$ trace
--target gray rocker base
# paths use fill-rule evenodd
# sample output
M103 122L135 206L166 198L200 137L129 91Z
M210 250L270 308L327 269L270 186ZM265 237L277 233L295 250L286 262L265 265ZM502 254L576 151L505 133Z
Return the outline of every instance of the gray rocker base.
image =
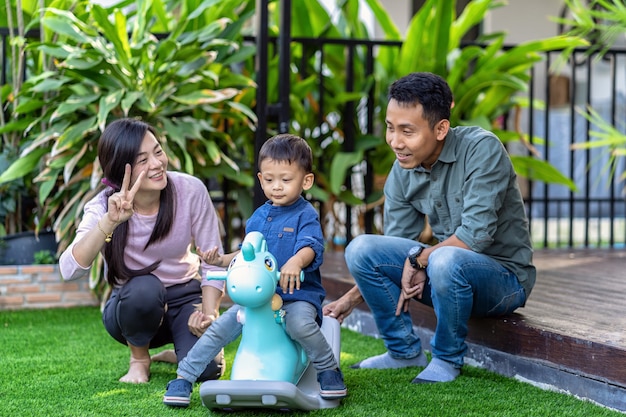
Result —
M321 398L319 394L320 390L316 371L310 364L296 385L289 382L279 381L239 380L210 380L201 384L199 392L203 405L208 408L229 411L245 409L266 408L281 410L313 410L325 408L334 408L340 405L340 400L326 400ZM340 352L340 326L337 320L325 316L321 329L339 363Z

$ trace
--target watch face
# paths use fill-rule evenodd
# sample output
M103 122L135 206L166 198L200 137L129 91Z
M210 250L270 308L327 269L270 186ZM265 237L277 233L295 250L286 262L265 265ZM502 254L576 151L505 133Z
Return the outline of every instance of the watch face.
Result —
M412 267L416 269L420 269L420 266L418 262L417 263L417 258L421 253L424 247L420 246L415 246L409 250L408 259Z
M421 246L415 246L410 249L408 253L408 256L415 256L416 254L419 255L423 249L423 247Z

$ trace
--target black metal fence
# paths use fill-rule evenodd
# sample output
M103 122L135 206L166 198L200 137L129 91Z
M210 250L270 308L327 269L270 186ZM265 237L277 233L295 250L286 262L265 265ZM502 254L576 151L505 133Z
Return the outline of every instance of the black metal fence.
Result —
M618 158L614 164L610 165L612 148L602 147L585 150L574 150L573 146L592 140L595 133L602 131L602 122L587 119L580 110L590 106L604 122L622 134L626 133L626 49L610 49L603 59L588 57L585 50L579 49L574 51L569 61L553 70L558 53L546 54L545 59L533 69L527 95L529 107L510 115L505 123L542 140L532 140L538 157L548 161L575 182L578 191L570 191L566 186L520 181L527 206L532 236L536 248L553 247L600 247L623 248L626 242L625 157ZM399 48L401 43L368 40L310 39L294 39L288 40L318 54L320 75L324 69L325 49L328 45L343 45L346 57L345 90L352 91L357 73L369 75L373 72L377 52L382 48ZM336 202L332 209L335 222L327 222L327 237L337 237L337 219L344 225L343 235L339 237L348 241L357 234L382 231L382 207L353 207ZM376 98L371 94L357 103L352 102L345 105L343 118L357 120L357 124L344 129L343 147L353 150L355 138L360 134L385 132L375 116ZM284 126L289 117L289 108L267 101L266 69L260 68L257 79L259 83L258 109L268 112ZM372 161L365 161L353 169L351 179L346 185L363 198L371 192L375 180L371 172ZM0 30L2 37L2 81L5 81L8 31ZM319 110L323 115L323 95L327 94L320 80L318 92L322 106ZM527 152L526 148L510 146L510 153ZM228 195L228 186L221 184L222 195ZM265 120L268 114L259 114L259 119ZM288 82L289 77L281 77L281 83ZM285 97L288 87L282 90L281 97ZM361 52L357 60L355 52L358 47ZM226 217L225 222L229 223L234 220ZM233 236L226 236L229 243Z
M528 106L510 114L504 121L506 128L529 134L536 157L547 161L575 183L577 190L573 191L566 186L528 181L521 177L520 182L527 207L533 241L536 248L557 247L600 247L623 248L626 241L626 195L625 190L626 158L617 156L615 147L605 146L589 149L574 149L581 144L591 141L608 126L621 134L626 133L626 49L610 49L601 59L596 55L589 56L585 49L574 50L568 62L558 62L559 52L547 53L542 61L533 68L527 94ZM323 80L325 48L339 44L344 46L346 91L351 91L358 73L368 75L372 73L377 51L383 48L399 48L401 43L364 40L310 39L294 38L289 41L307 50L318 49L319 80ZM357 103L348 103L341 118L358 120L358 126L343 130L345 148L351 150L357 135L385 131L374 116L376 100L370 95ZM382 207L371 210L339 204L333 217L344 223L343 235L348 242L353 235L381 230ZM360 196L366 196L372 188L371 160L354 168L349 186ZM510 153L528 153L528 147L509 145ZM590 120L585 115L590 107L599 119ZM323 106L324 88L320 81L319 96ZM331 239L335 231L331 225L327 235ZM278 103L279 111L288 112L288 108ZM358 48L360 61L354 60ZM626 150L626 142L617 147ZM278 118L285 120L288 116L282 115Z
M548 54L542 64L536 67L528 95L532 104L535 97L546 99L546 108L531 107L523 119L524 129L545 140L543 144L535 143L540 156L551 163L575 182L578 191L573 192L565 187L547 184L531 183L526 197L533 236L536 245L540 247L558 246L577 247L623 247L626 240L626 228L625 221L626 209L625 188L626 158L617 156L614 152L626 149L626 143L622 142L618 147L606 146L589 149L572 149L582 143L604 139L597 136L606 134L608 127L623 135L626 130L626 49L612 49L601 59L597 56L587 57L585 49L574 51L567 65L559 68L559 74L547 75L556 58L556 53ZM597 119L583 116L589 113L589 108L597 115Z

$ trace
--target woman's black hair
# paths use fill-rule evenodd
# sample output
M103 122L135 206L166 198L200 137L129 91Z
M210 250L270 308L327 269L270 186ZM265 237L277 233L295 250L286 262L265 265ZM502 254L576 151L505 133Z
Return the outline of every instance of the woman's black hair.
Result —
M146 133L151 132L157 139L159 136L153 127L140 120L129 118L123 118L110 123L105 129L101 136L98 146L98 158L103 171L103 176L114 188L108 191L107 197L119 190L123 181L126 164L134 165L142 143ZM129 231L129 222L124 222L116 228L110 243L106 244L104 251L104 256L108 267L107 280L111 286L125 282L133 277L150 273L157 268L161 260L156 261L150 265L137 270L130 269L124 262L124 254ZM167 185L160 195L160 205L154 229L144 249L167 236L170 232L174 217L175 189L169 180Z

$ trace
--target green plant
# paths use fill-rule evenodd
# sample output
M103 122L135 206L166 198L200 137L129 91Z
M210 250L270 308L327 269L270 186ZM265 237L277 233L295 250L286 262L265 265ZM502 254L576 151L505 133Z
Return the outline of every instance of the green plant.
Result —
M480 36L476 43L465 46L463 39L467 31L484 20L489 10L504 5L503 1L485 0L474 0L469 2L461 14L456 16L455 1L440 2L428 0L411 21L402 48L397 54L381 61L394 64L380 70L392 79L412 71L429 71L444 77L449 83L455 95L455 104L452 110L451 121L453 125L478 125L495 132L503 142L520 141L524 144L532 143L527 134L515 131L503 131L498 125L499 118L518 107L528 106L528 102L518 94L527 92L530 79L530 71L533 65L543 59L543 52L565 50L587 45L586 40L573 36L559 36L525 42L510 48L505 48L506 33L487 33ZM574 190L574 183L548 163L532 156L518 156L511 156L515 169L522 176L538 181L563 184Z
M384 117L387 100L386 95L389 83L411 71L427 71L437 73L448 80L457 98L451 117L454 125L477 124L495 132L503 142L520 141L525 144L541 140L520 132L500 130L496 122L506 113L529 104L519 94L527 91L532 66L543 58L544 52L586 45L586 41L578 37L559 36L525 43L505 49L505 33L485 33L475 44L467 45L463 42L464 34L484 20L489 10L505 3L494 0L471 0L460 15L456 15L456 0L441 1L429 0L412 19L404 39L379 0L360 2L346 0L338 1L332 18L319 1L304 1L292 2L292 37L297 38L335 38L356 40L351 61L346 46L330 43L318 49L294 42L291 49L290 98L291 112L290 129L309 140L316 158L316 187L311 191L315 198L323 202L322 215L332 211L335 202L366 208L380 198L380 190L369 195L355 195L351 187L344 187L357 166L360 170L365 160L373 174L387 174L395 158L384 140ZM573 182L548 163L533 156L513 155L512 160L518 173L533 180L564 184L574 190ZM369 8L389 44L377 46L372 75L368 75L362 62L366 62L368 46L357 41L371 39L358 11L363 7ZM278 54L270 52L269 102L278 102ZM357 109L371 96L375 99L367 102L377 119L376 126L364 126L361 120L364 110ZM345 142L349 128L356 131L353 149L347 148ZM272 14L271 34L280 34L278 14ZM346 87L350 62L354 71L351 88ZM354 113L345 111L349 106L358 107Z
M32 17L31 26L41 27L39 40L27 35L27 26L12 37L12 44L22 46L29 69L23 83L5 94L11 119L3 121L0 132L13 141L4 147L13 151L13 162L0 176L0 186L17 187L27 183L41 206L38 224L53 224L60 250L64 249L73 238L84 204L102 189L100 185L101 173L96 154L98 137L107 123L119 117L140 117L165 134L164 147L170 159L170 167L204 178L228 179L242 188L249 189L254 180L249 168L248 157L240 152L239 143L248 137L256 117L250 109L249 89L253 91L254 80L237 70L237 64L254 54L254 48L242 45L243 27L254 12L253 3L227 0L174 2L163 0L121 1L108 8L86 1L53 0ZM92 287L100 294L104 289L101 277L102 262L98 259L92 270Z
M584 150L598 148L605 152L608 156L605 169L611 172L609 178L612 178L617 171L620 158L626 157L626 135L615 126L605 120L598 112L594 111L592 107L588 106L587 109L578 108L575 110L592 124L597 127L597 130L592 130L588 133L592 140L571 145L573 150ZM626 170L620 174L620 180L626 180ZM622 128L625 126L622 120Z
M106 8L88 1L72 2L56 0L42 11L40 23L43 32L39 41L17 36L36 60L50 62L43 71L29 75L15 96L15 122L2 125L2 133L23 134L19 141L19 159L0 176L0 185L35 174L33 181L37 186L37 200L43 204L42 223L53 220L61 250L71 241L83 204L98 192L101 174L96 157L96 145L100 132L109 121L124 116L142 118L167 135L164 143L172 168L205 178L228 178L248 189L253 183L253 177L238 167L237 157L244 162L248 159L237 152L237 141L248 134L256 117L244 101L245 91L255 85L250 78L233 70L233 66L253 53L252 49L241 45L241 25L254 13L250 3L223 0L210 2L125 1Z
M561 17L554 17L551 19L562 25L567 34L574 36L579 36L589 40L590 43L589 54L600 53L602 56L620 37L621 39L626 31L626 6L622 0L564 0L564 6L566 13Z
M34 264L41 265L50 264L54 264L56 261L54 254L52 254L52 252L48 250L41 250L39 251L38 251L33 254L34 258Z
M7 1L4 9L5 13L0 14L0 26L17 36L10 37L6 46L7 55L3 63L3 78L7 80L4 85L0 86L0 173L7 171L12 164L19 164L19 152L23 137L22 131L25 127L20 111L22 99L19 94L23 84L23 74L39 73L43 66L42 62L29 55L23 40L27 30L36 26L33 17L37 7L37 1ZM32 172L27 172L13 182L5 183L0 183L0 236L21 232L25 230L34 228L38 225L37 218L40 214L40 207L36 203L36 195L32 186L32 180L36 174Z
M592 47L589 52L589 56L595 54L597 58L601 58L616 41L626 35L626 6L622 0L593 0L589 1L577 0L564 0L568 11L568 17L556 18L553 19L568 28L568 34L589 38L592 42ZM612 173L616 172L620 159L626 157L626 135L624 131L625 126L623 120L618 118L621 123L621 130L607 121L590 107L586 109L577 108L577 112L598 128L589 132L593 140L572 145L573 150L586 150L594 148L602 148L609 156L606 168ZM620 175L620 180L626 180L626 171Z
M22 179L0 185L0 237L6 235L7 231L11 233L17 232L16 226L22 222L16 217L21 211L20 204L21 206L21 191L24 187ZM0 172L6 171L14 159L9 156L10 149L4 149L0 155Z

